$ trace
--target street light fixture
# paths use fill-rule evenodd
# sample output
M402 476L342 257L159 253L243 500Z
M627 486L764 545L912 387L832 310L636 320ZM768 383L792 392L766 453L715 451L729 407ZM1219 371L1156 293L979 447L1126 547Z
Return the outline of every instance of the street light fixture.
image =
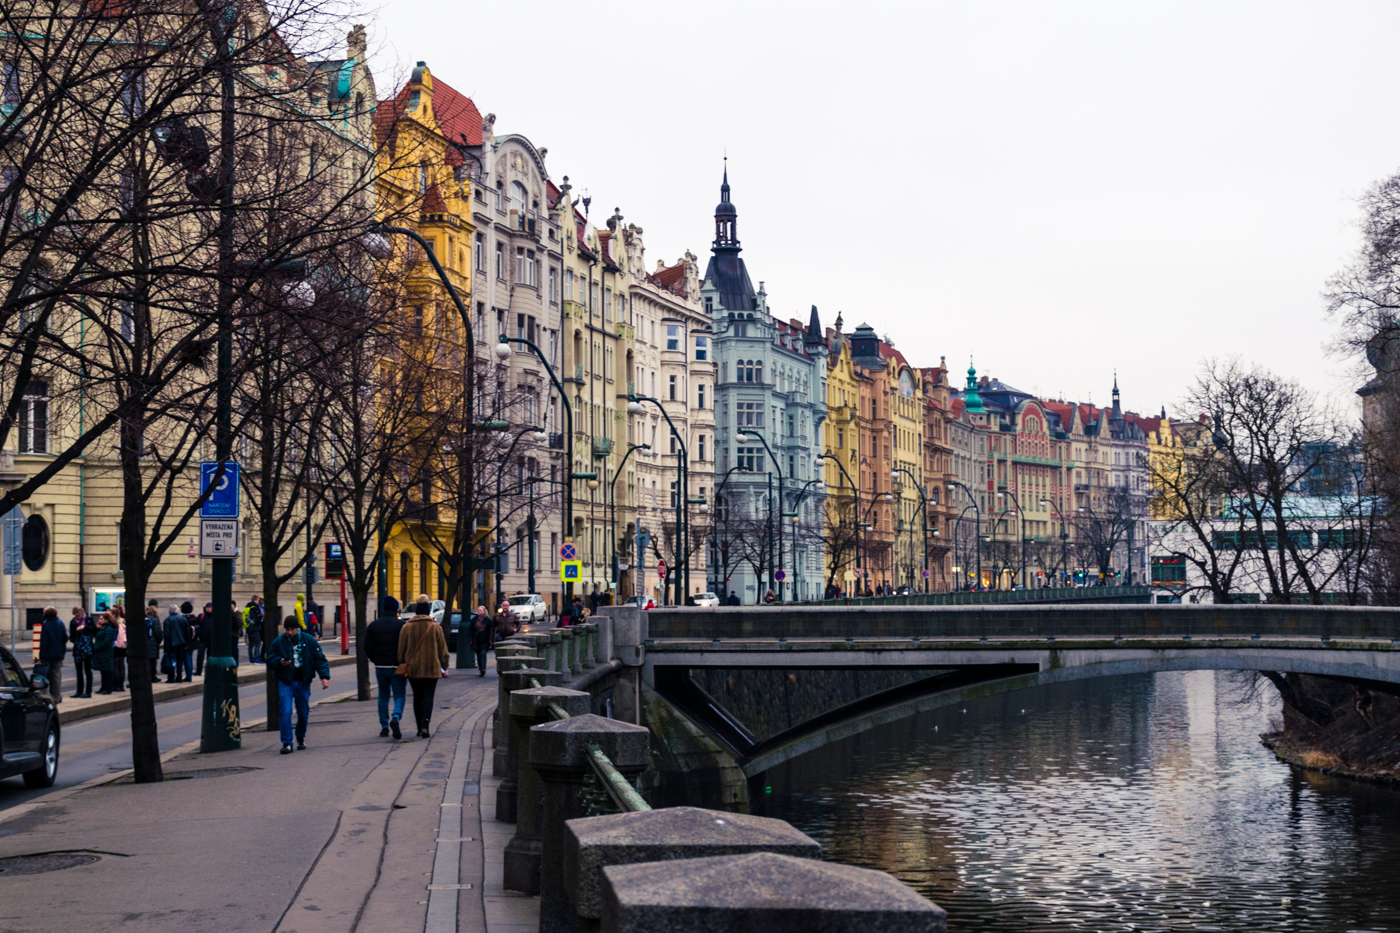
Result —
M643 402L653 403L666 421L677 444L677 465L678 477L676 501L676 512L675 557L677 564L675 575L676 605L683 605L689 588L689 559L684 506L688 499L688 455L686 443L660 400L647 396L629 395L627 409L630 415L643 413Z

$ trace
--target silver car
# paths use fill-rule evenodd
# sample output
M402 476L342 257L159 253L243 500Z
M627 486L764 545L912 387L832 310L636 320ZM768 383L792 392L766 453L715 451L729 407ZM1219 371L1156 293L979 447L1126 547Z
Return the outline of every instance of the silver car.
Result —
M523 594L510 597L508 601L512 614L517 622L521 624L537 624L547 621L549 614L547 605L543 597L538 594Z

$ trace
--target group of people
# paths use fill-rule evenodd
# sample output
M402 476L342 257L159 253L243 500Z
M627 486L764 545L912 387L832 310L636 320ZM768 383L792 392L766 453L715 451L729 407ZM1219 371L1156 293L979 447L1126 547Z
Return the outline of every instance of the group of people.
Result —
M418 737L429 738L433 704L438 680L447 676L451 661L442 627L430 616L431 600L423 593L411 608L415 614L406 620L401 616L399 602L391 596L381 598L380 614L366 629L365 650L374 669L378 686L378 708L381 737L402 738L400 722L406 703L407 689L411 687L413 695L413 709ZM469 627L474 651L480 639L476 636L477 618L474 614ZM484 672L485 654L484 648L478 658ZM284 725L283 740L288 734ZM484 606L478 612L484 614Z
M75 699L124 692L129 684L129 666L144 660L149 667L151 683L157 683L163 673L166 683L188 682L203 674L211 643L214 609L212 602L205 602L202 612L196 614L191 601L169 606L167 615L162 619L159 601L150 599L142 618L146 639L144 659L129 657L127 633L128 622L125 607L119 604L98 613L88 613L81 607L74 607L66 627L54 607L45 608L41 624L39 651L35 672L47 678L49 692L55 703L62 702L62 668L71 653L76 682ZM263 597L254 595L242 611L233 603L231 652L235 665L239 663L238 639L246 632L249 662L263 663ZM100 686L94 691L94 674Z

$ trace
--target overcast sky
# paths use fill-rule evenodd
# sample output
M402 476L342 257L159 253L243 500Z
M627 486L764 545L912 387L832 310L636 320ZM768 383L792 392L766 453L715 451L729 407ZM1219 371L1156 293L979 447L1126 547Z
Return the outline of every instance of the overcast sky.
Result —
M1179 398L1205 356L1241 354L1346 399L1352 376L1322 346L1332 332L1319 296L1326 280L1356 248L1356 198L1368 184L1400 169L1399 79L1394 65L1400 3L1172 2L887 3L653 2L444 4L427 0L386 0L371 27L380 96L387 97L417 59L497 118L497 133L519 132L549 150L547 167L593 197L591 216L600 224L616 208L645 231L648 263L675 261L686 248L707 258L725 150L746 261L779 315L805 318L816 303L827 326L842 312L847 329L867 321L919 366L946 356L959 379L971 355L980 371L1047 396L1106 402L1116 367L1126 406L1148 413Z

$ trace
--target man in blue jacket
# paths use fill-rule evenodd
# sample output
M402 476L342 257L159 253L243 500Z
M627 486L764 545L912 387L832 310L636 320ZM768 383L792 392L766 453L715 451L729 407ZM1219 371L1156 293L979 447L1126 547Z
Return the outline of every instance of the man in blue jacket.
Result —
M48 689L55 704L61 702L61 672L64 659L66 655L67 629L59 619L55 608L49 607L44 610L40 634L39 662L47 668Z
M293 733L292 712L294 704L297 714L295 732L296 748L304 751L309 712L309 690L311 682L319 675L323 690L329 687L330 672L328 663L317 641L302 630L294 614L284 619L284 633L276 638L267 649L266 660L271 677L275 675L279 683L280 734L282 743L281 754L293 753Z

